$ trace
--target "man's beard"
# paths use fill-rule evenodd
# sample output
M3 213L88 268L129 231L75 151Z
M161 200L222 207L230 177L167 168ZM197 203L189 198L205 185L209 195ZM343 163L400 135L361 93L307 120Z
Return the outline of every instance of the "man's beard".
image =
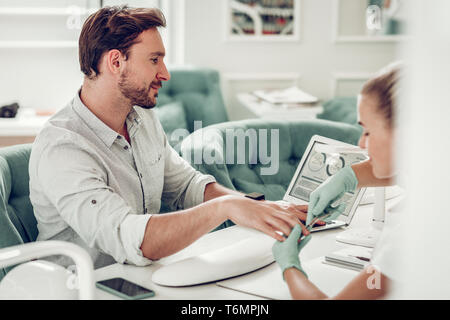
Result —
M156 85L161 87L161 81L153 82L147 88L143 87L142 88L138 88L132 84L128 77L126 71L121 77L118 83L119 89L124 97L128 99L132 106L137 106L141 107L145 109L149 109L153 108L156 104L156 100L157 94L154 95L155 99L153 101L150 95L151 85Z

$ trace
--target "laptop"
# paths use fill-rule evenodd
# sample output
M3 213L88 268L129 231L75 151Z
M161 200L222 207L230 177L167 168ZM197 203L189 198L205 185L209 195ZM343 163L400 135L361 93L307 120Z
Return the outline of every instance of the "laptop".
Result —
M287 190L283 198L284 201L299 205L308 205L310 194L323 182L329 177L333 175L343 167L352 165L368 159L367 155L363 153L349 153L329 154L321 152L317 150L319 145L328 145L348 147L355 147L355 146L336 140L317 135L313 135L305 151ZM361 188L352 192L348 192L337 202L346 204L344 212L335 220L329 222L322 226L315 226L310 230L313 232L331 229L349 225L358 206L365 192L366 188Z

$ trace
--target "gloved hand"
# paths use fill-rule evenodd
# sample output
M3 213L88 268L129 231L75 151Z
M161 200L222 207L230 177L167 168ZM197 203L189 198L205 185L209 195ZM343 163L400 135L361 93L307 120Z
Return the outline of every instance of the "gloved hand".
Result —
M351 166L346 166L340 170L334 175L330 177L311 193L309 203L306 225L309 225L312 220L316 217L319 217L330 212L332 214L325 219L326 222L336 219L345 209L345 204L341 204L335 208L330 206L347 192L354 191L358 185L358 181L354 172Z
M298 223L291 231L289 237L282 242L278 241L275 242L272 248L273 255L276 261L279 265L282 271L283 279L284 281L284 271L290 267L294 267L299 270L307 277L306 272L302 269L301 264L299 258L299 254L302 248L309 242L311 238L311 234L307 236L302 240L298 244L298 240L302 234L302 229Z

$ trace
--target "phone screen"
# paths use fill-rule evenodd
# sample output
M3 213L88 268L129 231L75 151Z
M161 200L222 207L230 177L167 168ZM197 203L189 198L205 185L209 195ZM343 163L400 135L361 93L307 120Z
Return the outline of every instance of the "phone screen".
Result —
M120 293L119 296L126 298L132 298L136 299L154 296L154 291L145 288L122 278L113 278L97 282L97 287L103 289L108 288L111 290L106 290L112 293Z

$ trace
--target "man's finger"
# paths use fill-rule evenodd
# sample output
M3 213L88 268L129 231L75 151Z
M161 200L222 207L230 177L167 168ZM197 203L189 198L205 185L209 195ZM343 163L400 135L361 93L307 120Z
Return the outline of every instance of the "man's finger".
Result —
M267 224L264 225L264 226L259 229L259 230L275 239L276 240L282 242L286 241L285 240L285 236L284 238L283 235L279 233L271 226Z
M298 224L300 221L298 216L288 211L284 212L285 211L275 211L274 214L276 217L284 221L290 225L290 228L294 228L296 224Z
M306 213L308 212L308 205L293 205L293 206L296 210L301 212Z
M306 227L304 224L300 223L300 226L302 230L302 234L306 236L310 234L310 232Z
M279 219L275 217L267 217L269 218L265 219L265 222L269 225L276 231L281 231L287 238L291 232L292 228L292 226L287 222L281 219Z

